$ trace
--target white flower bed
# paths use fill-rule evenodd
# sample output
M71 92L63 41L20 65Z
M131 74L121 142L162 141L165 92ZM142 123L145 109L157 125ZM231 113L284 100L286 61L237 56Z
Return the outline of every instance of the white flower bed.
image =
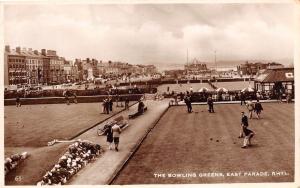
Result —
M16 154L12 155L9 157L5 159L4 165L5 171L5 175L12 170L16 168L16 167L20 162L24 160L29 156L27 152L23 152L22 154Z
M64 184L75 174L82 168L85 166L91 161L101 154L103 150L102 150L100 145L96 144L93 144L92 142L79 140L72 144L70 145L67 152L61 157L56 165L49 171L44 175L42 180L36 184L39 185L59 185Z

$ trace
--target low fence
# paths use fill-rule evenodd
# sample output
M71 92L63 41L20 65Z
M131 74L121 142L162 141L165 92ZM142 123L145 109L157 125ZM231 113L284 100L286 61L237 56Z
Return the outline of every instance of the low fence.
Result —
M213 78L209 79L205 78L201 79L178 79L180 80L173 78L165 78L161 79L156 79L145 81L140 81L128 83L120 83L120 86L127 86L131 84L132 85L153 85L172 84L176 84L197 83L208 83L209 81L216 82L214 81L221 82L230 82L245 81L249 81L249 78ZM253 79L255 78L250 78L251 81L255 80Z
M241 91L230 91L226 93L224 93L212 91L213 92L194 92L190 94L192 103L193 102L206 102L208 97L211 96L214 102L215 101L239 101L243 99L246 100L251 100L249 99L255 100L259 99L260 100L272 100L270 99L278 100L287 99L285 100L290 100L294 99L294 94L283 94L279 96L274 93L260 93L262 94L258 95L257 96L255 92L250 92L243 94L243 97L240 92ZM172 98L176 97L176 95L175 95L171 93L165 93L162 95L166 98ZM184 96L183 92L182 94L177 94L177 97L179 100L183 100Z
M22 106L23 105L43 104L57 104L66 103L66 101L65 97L45 97L43 98L20 98ZM89 103L102 102L102 101L109 96L105 95L98 95L96 96L77 96L76 98L78 103ZM129 94L127 95L118 95L120 96L113 95L111 96L114 102L115 101L117 100L118 97L119 101L123 101L126 99L128 99L130 101L137 101L145 94ZM11 105L15 105L16 103L16 99L5 99L4 101L4 105L6 106ZM74 97L69 97L70 102L73 103L74 101Z
M100 89L78 90L70 90L71 94L75 93L77 97L78 96L88 96L109 95L115 95L119 94L120 95L124 95L129 94L127 95L135 94L154 93L158 92L156 87L136 87L138 88L117 89L110 89L108 88L104 89L104 88ZM56 97L64 97L64 94L65 90L61 89L55 89L53 90L32 91L28 92L29 91L18 91L20 92L14 91L5 91L4 94L4 98L7 99L13 99L17 97L18 96L22 98L35 98Z

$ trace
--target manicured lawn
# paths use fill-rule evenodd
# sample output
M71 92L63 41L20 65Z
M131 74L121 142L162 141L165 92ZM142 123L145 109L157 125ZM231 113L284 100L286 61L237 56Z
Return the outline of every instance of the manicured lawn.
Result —
M4 115L5 147L37 147L46 146L48 142L57 139L69 139L78 133L111 116L112 114L107 115L102 113L102 107L100 103L81 103L77 104L70 104L72 105L60 104L34 105L25 105L20 108L13 106L5 106L4 111ZM112 112L115 114L124 108L114 107Z
M294 181L294 144L295 137L294 128L294 104L276 103L270 103L268 104L263 104L264 109L261 120L253 119L249 120L249 128L253 130L256 134L253 140L253 146L246 149L241 148L243 140L238 138L240 127L240 111L246 111L245 107L238 104L223 104L215 105L215 109L216 113L212 114L207 112L207 106L193 105L193 113L187 114L185 106L176 107L171 107L154 128L147 137L141 146L114 182L114 184L163 184L186 183L226 183L267 182L290 182ZM225 176L213 177L199 177L199 174L205 175L203 173L221 173ZM194 172L197 177L167 177L170 174L189 174L192 176ZM233 176L228 176L230 172L242 173L241 175ZM275 176L272 172L285 172ZM165 174L165 176L155 177L155 174ZM256 173L267 173L255 176Z

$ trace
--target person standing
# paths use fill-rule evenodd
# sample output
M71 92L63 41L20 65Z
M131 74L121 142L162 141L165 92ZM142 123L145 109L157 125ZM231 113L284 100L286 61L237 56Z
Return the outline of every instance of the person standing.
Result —
M115 146L115 150L118 151L118 148L120 139L121 129L119 125L115 124L112 126L113 138L113 139Z
M107 99L109 98L105 99L105 106L106 112L108 115L110 110L109 107L110 109L109 99Z
M16 107L21 107L21 101L19 96L17 96L16 99Z
M213 102L211 95L209 98L208 96L207 102L209 109L208 108L209 113L214 113Z
M128 110L129 110L129 99L130 98L126 97L125 102L125 109Z
M123 102L123 97L121 96L119 96L119 101L121 106L119 107L124 107Z
M188 95L188 101L187 99L188 104L187 102L188 108L188 112L191 113L192 113L192 106L191 97L192 96Z
M103 114L107 113L106 108L106 99L103 99L102 106L102 112Z
M65 91L65 96L66 104L69 105L70 105L70 98L69 100L70 95L70 91L68 90Z
M240 93L241 105L243 105L243 103L246 104L245 98L246 98L244 93L242 92Z
M248 118L243 111L242 113L241 111L242 116L241 121L241 125L240 134L238 138L243 138L244 136L243 126L244 127L248 127Z
M109 124L106 130L105 129L104 135L106 135L107 139L108 147L110 151L112 148L113 139L113 135L112 126L110 125Z
M138 112L140 115L144 113L144 108L145 106L141 99L139 101L138 108Z
M73 92L74 99L74 103L77 104L78 103L77 98L76 92Z
M263 108L260 102L259 101L258 99L256 103L255 102L254 110L256 113L258 119L260 119L260 115L262 110L263 110Z
M119 94L117 94L116 99L116 107L119 107L119 103L120 99Z
M109 103L109 109L112 113L113 109L113 100L111 96L108 101Z
M174 96L175 105L178 105L178 98L177 93L174 93L173 98Z
M189 109L190 113L194 112L192 110L192 105L191 96L189 96Z
M250 99L250 100L247 104L247 108L249 112L249 118L252 119L252 115L254 108L254 102L253 104L252 99Z
M180 93L180 100L183 101L184 99L184 95L181 91Z
M243 146L241 148L245 149L249 146L251 146L251 139L253 138L254 134L254 132L246 127L247 126L243 126L243 132L245 136L244 139Z
M191 113L192 109L191 100L189 95L187 92L187 94L184 99L184 100L186 104L188 113Z

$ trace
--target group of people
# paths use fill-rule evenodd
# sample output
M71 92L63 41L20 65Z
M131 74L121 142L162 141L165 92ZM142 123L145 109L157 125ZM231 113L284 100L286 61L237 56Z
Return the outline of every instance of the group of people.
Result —
M105 98L102 103L102 113L107 114L108 114L113 111L113 98L111 97L107 97L109 98ZM129 100L127 97L124 102L125 106L126 111L127 110L129 110ZM117 105L117 107L121 107L125 107L124 106L123 106L122 101L119 100L119 97L116 101ZM120 102L122 105L120 106L119 105Z
M113 101L112 97L107 97L109 98L105 98L103 101L102 105L103 109L102 107L102 113L105 114L110 114L108 113L113 111Z
M111 150L113 149L113 142L115 146L115 150L118 151L118 147L120 138L121 130L120 126L116 123L113 124L115 125L109 125L107 129L105 130L104 135L106 135L107 140L109 147L108 145L110 151Z
M251 146L251 140L255 134L253 131L248 128L249 127L248 118L245 114L245 112L241 112L242 116L241 121L241 127L240 134L238 138L244 138L244 140L242 148L244 149L250 146ZM251 99L246 105L249 112L249 119L252 119L253 114L252 116L253 111L256 113L257 119L260 119L260 115L263 110L263 108L258 99L256 103L251 102L253 101Z
M76 105L77 103L77 96L75 92L72 92L68 90L65 90L63 93L64 98L65 96L66 104L69 105L70 105L70 97L72 97L73 95L74 99L73 101Z
M241 127L240 134L238 138L244 138L243 146L241 148L245 149L246 148L250 146L251 146L251 139L253 138L254 134L254 132L248 128L249 124L248 123L248 118L243 111L242 113L241 111L242 116L241 121Z
M186 95L184 95L183 99L187 107L187 111L188 113L192 113L192 105L191 96L189 92L187 91ZM207 99L208 111L210 113L214 113L214 107L213 100L211 96L210 95ZM177 101L175 99L175 105Z
M238 138L244 138L243 144L242 148L244 149L250 146L251 146L251 140L255 134L253 131L248 128L249 124L248 123L248 118L245 114L245 112L241 112L242 116L241 121L241 125L240 134ZM261 117L261 113L263 110L263 109L262 105L258 99L257 100L255 103L251 100L250 99L247 103L244 99L243 102L244 103L245 103L249 113L249 119L252 119L253 117L253 112L255 112L257 119L260 119ZM191 96L188 91L184 97L184 101L187 107L188 114L192 112ZM214 113L214 105L213 100L211 96L209 96L207 100L208 110L209 113Z
M257 102L255 103L254 104L250 98L250 101L247 103L246 104L247 108L249 112L249 118L252 119L253 113L254 112L256 113L257 119L260 119L260 115L262 110L263 112L263 108L261 104L257 98Z

